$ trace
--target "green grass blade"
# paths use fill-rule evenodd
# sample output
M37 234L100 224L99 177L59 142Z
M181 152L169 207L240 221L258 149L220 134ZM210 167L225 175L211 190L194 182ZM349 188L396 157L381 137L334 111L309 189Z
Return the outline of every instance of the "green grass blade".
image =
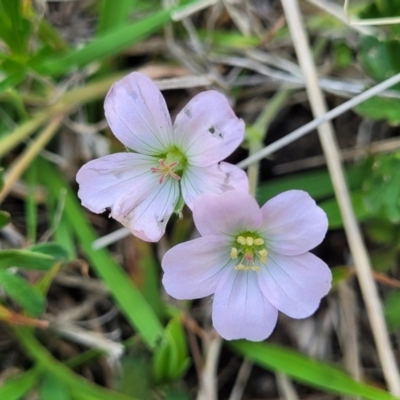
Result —
M297 175L272 179L265 183L261 184L257 190L257 198L260 204L263 204L271 198L286 190L298 189L307 191L315 200L318 200L330 197L334 195L333 188L329 174L327 170L324 169L319 171L304 172ZM362 166L359 165L346 169L346 174L347 180L351 189L360 189L363 179L364 170Z
M155 347L164 336L164 331L161 323L150 306L146 301L140 291L131 283L129 278L111 256L106 249L92 250L92 242L98 238L96 234L88 222L83 210L75 195L59 173L51 166L47 164L43 164L42 170L42 177L46 185L52 196L56 198L63 189L67 190L65 201L65 216L70 222L72 228L92 266L105 283L129 322L140 332L145 343L151 348Z
M64 73L72 68L81 67L95 61L99 61L117 54L153 33L170 21L171 10L165 10L142 20L112 31L98 38L80 49L70 51L63 55L49 59L45 62L36 66L36 68L40 73L51 74L55 75Z
M32 330L28 328L15 328L14 332L21 344L25 349L27 354L43 368L47 373L51 374L69 387L69 389L74 398L75 392L80 394L80 398L94 399L99 400L134 400L133 398L101 387L93 383L74 373L68 368L52 356L40 343L35 337Z
M329 392L341 395L359 396L371 400L399 400L399 398L394 396L389 393L355 380L344 372L333 366L307 357L299 353L272 344L241 341L234 341L229 344L234 349L260 366L273 371L284 373L298 381L319 389Z
M43 376L41 383L41 387L40 389L41 395L40 400L70 400L71 398L68 388L66 384L55 377L54 375L48 373Z
M97 30L98 33L102 33L106 32L111 31L124 25L127 23L129 14L132 10L135 2L135 0L118 0L118 6L115 5L115 0L102 0L99 15Z
M0 271L12 267L16 267L39 270L47 270L51 268L57 260L51 255L38 252L34 251L24 250L18 250L13 249L9 250L0 250Z
M22 399L25 394L30 390L31 390L36 383L39 375L37 368L33 368L28 371L21 374L15 377L9 379L0 386L0 399L15 400Z
M13 274L7 271L0 271L0 286L3 287L7 294L11 297L31 316L36 316L42 313L44 310L46 302L44 296L35 287L30 285L28 282L18 275Z

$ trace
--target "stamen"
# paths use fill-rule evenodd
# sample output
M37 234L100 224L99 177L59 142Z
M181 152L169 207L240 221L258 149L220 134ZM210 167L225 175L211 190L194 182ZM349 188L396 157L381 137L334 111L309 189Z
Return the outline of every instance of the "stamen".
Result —
M236 271L237 270L245 270L246 267L242 264L239 264L234 267Z
M171 176L173 179L180 180L180 176L173 172L173 169L178 165L178 161L173 162L168 165L163 159L160 159L159 162L160 166L158 167L152 167L151 170L154 173L159 172L163 173L162 174L160 178L159 183L162 184L167 176Z
M263 249L258 252L259 256L260 254L260 259L261 263L265 264L267 259L268 251L265 249Z
M258 246L261 245L265 244L264 243L264 240L261 238L257 238L254 240L254 244Z
M246 238L242 236L240 236L237 238L237 242L242 245L245 245L246 243Z
M230 252L230 255L231 259L237 259L238 255L238 249L233 247Z
M250 268L253 269L251 270L258 272L262 269L258 266L254 266Z
M246 237L246 243L248 246L252 246L254 242L254 239L251 237Z

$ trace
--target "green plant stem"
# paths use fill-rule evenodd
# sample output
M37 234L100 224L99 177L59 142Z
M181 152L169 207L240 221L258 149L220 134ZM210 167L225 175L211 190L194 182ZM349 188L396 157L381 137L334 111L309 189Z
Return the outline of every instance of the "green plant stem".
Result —
M263 148L263 142L268 130L268 127L286 102L292 92L292 90L285 88L281 88L271 99L261 113L251 128L251 133L248 138L249 144L249 157ZM256 195L259 172L259 160L249 166L247 171L249 180L249 192L254 196Z

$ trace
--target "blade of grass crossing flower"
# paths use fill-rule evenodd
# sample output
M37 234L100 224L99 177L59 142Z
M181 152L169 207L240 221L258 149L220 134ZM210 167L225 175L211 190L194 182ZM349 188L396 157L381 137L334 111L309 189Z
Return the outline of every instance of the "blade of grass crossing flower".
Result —
M4 382L0 387L0 399L9 400L17 400L22 399L25 394L34 387L37 381L39 375L39 371L36 367L29 370L29 371L22 373L15 377L13 377Z
M54 167L50 166L42 159L43 164L42 172L42 178L46 183L51 196L57 197L60 191L65 188L67 191L65 202L65 216L71 222L71 226L90 262L92 266L101 278L102 278L124 314L130 323L137 328L148 347L153 348L163 338L164 334L162 325L152 309L138 289L131 283L129 278L122 270L120 266L116 263L107 250L103 249L97 250L92 250L92 242L98 238L93 229L88 222L82 208L79 204L77 199L60 174L55 171Z
M41 344L35 337L32 330L28 328L15 328L14 332L17 337L31 359L35 361L47 372L68 386L73 398L78 397L83 399L110 400L134 400L133 398L110 390L99 386L74 373L68 368L52 356ZM74 396L77 392L80 396Z
M399 398L384 391L357 381L339 369L331 365L307 357L303 355L279 346L263 343L239 341L229 343L234 349L260 366L273 371L284 373L298 381L323 390L327 392L343 395L358 396L372 400L399 400Z

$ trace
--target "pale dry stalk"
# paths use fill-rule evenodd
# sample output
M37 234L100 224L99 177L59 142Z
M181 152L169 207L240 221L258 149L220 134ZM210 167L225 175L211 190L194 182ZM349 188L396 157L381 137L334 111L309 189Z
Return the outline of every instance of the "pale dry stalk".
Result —
M370 262L362 236L354 214L341 163L339 148L336 142L332 123L327 122L319 126L318 131L321 143L325 156L344 224L345 231L353 259L376 345L384 376L387 382L390 392L396 395L400 395L400 378L398 369L391 346L376 285L372 273ZM318 77L297 0L281 0L295 49L306 83L307 91L312 110L315 117L320 117L327 113L327 107L321 90L318 84Z

